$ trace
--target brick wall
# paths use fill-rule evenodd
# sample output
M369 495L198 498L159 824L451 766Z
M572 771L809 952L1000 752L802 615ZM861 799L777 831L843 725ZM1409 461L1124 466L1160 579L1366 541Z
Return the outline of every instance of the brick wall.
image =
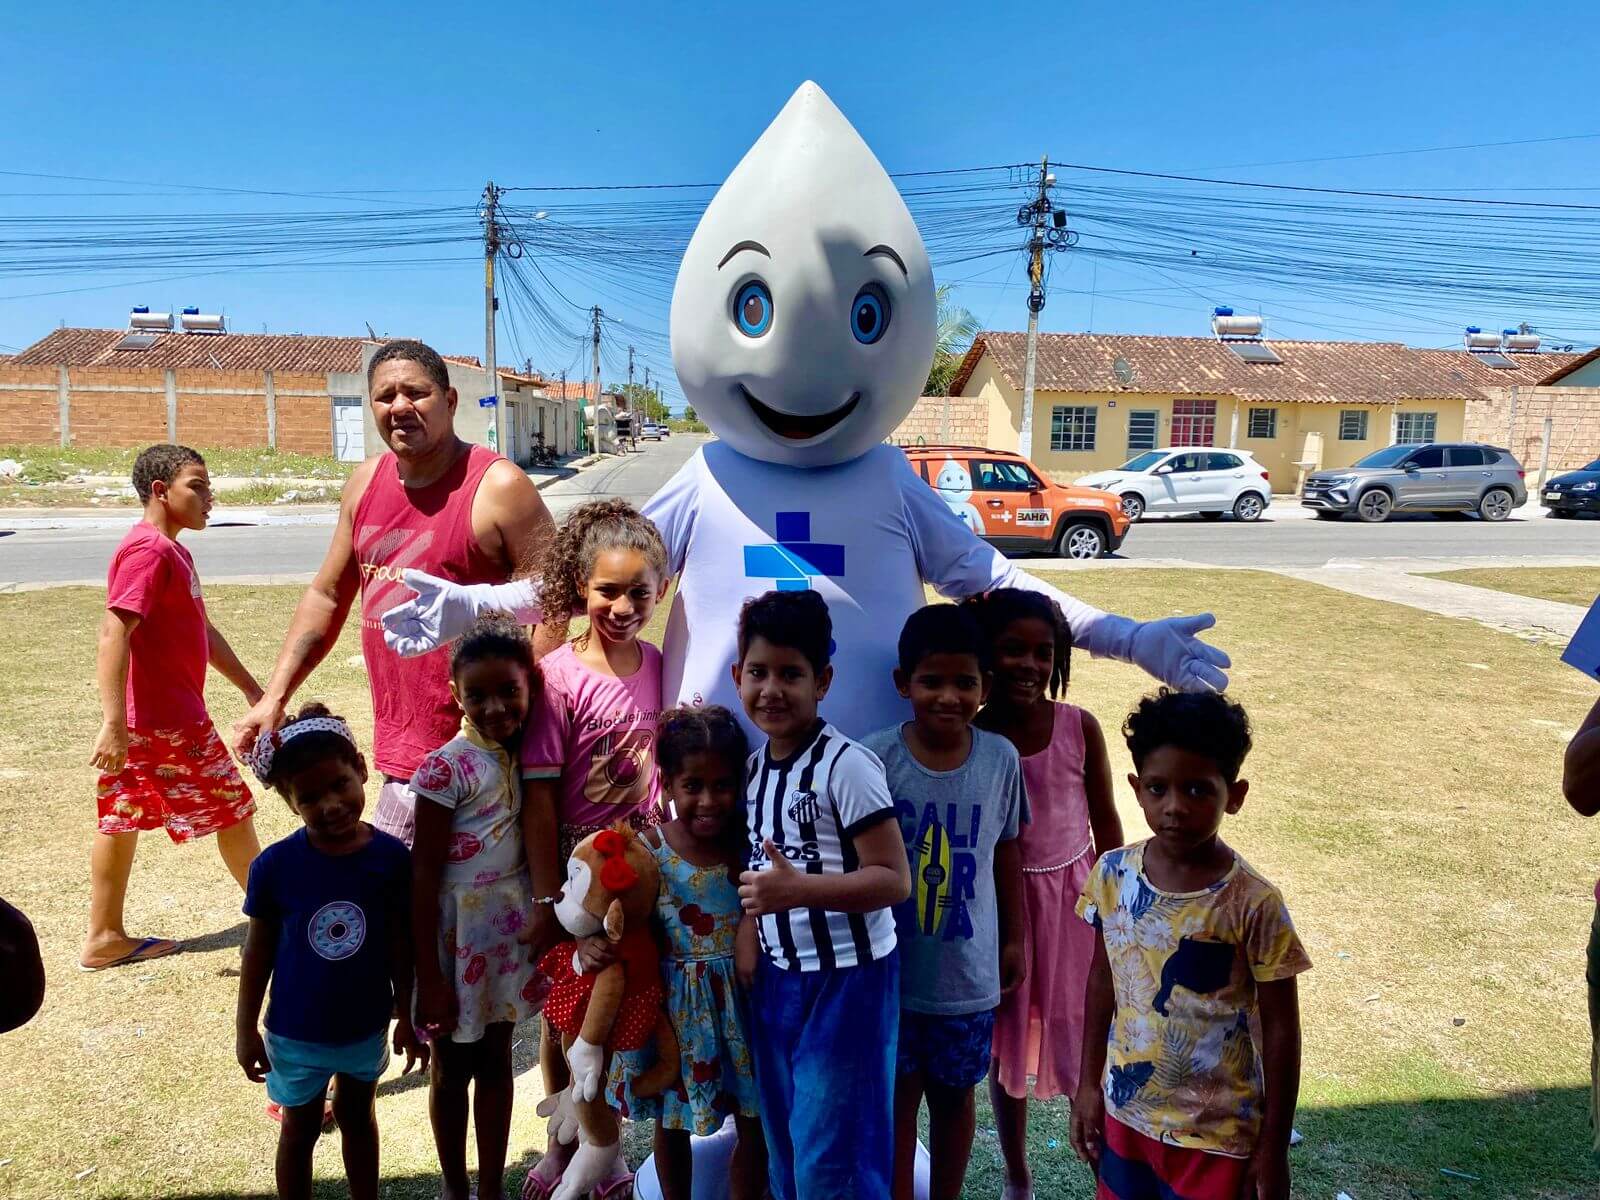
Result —
M902 445L949 443L961 445L984 446L988 435L988 414L986 402L978 396L924 396L890 436L890 441ZM948 433L944 432L946 405L948 405Z
M277 413L277 447L282 450L325 455L334 453L332 421L332 403L327 377L323 375L274 372Z
M72 444L76 446L142 446L168 440L167 399L163 372L120 368L89 367L69 369L70 414L68 423Z
M169 435L166 372L157 368L91 367L69 369L69 437L75 447L142 446L167 440ZM265 375L262 371L175 369L176 439L193 446L238 448L265 447L269 445ZM24 444L60 444L58 367L0 365L0 441ZM277 408L277 444L280 449L323 455L333 454L331 398L326 374L274 373Z
M177 427L180 441L222 448L265 447L268 443L264 376L255 372L179 369L174 372L177 403Z
M0 365L0 442L27 444L59 444L58 370L54 367Z
M1493 389L1490 400L1467 402L1464 440L1482 441L1509 448L1530 473L1537 471L1541 460L1544 418L1551 418L1550 465L1552 472L1575 469L1600 456L1600 388L1516 388L1514 415L1512 389Z

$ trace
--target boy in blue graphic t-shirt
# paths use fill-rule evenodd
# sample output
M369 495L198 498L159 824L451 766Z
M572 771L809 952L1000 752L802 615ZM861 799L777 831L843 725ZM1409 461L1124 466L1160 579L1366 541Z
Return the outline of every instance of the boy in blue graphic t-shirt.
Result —
M960 1196L975 1129L974 1088L989 1070L995 1006L1024 979L1021 858L1015 838L1027 809L1017 752L1008 740L971 726L989 688L985 642L971 615L950 604L923 607L908 619L899 640L895 686L912 704L913 720L869 735L862 743L882 760L912 869L913 895L895 911L902 958L901 1009L895 1103L895 1199L912 1198L919 1109L925 1096L930 1110L931 1200Z

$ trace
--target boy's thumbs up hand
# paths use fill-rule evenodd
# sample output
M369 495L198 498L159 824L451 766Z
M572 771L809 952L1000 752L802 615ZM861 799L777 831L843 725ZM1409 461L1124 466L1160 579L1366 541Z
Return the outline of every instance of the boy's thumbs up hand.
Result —
M746 870L741 874L739 892L744 911L749 915L758 916L787 910L799 906L798 884L804 877L768 838L763 843L763 850L769 865L766 870Z

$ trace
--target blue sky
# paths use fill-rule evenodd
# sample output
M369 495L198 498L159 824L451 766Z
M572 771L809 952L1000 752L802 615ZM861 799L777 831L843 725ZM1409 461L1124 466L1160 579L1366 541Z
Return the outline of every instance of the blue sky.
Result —
M150 188L0 175L0 193L0 208L0 215L336 211L474 202L486 178L521 185L720 181L803 78L816 78L894 172L1037 160L1043 152L1067 161L1326 186L1403 190L1504 189L1485 193L1600 204L1600 137L1472 150L1331 160L1386 151L1600 133L1592 86L1597 46L1592 6L1452 4L1021 5L857 3L499 6L485 31L472 11L403 2L377 7L284 4L249 8L28 5L10 9L0 49L11 105L0 142L5 171L149 181ZM456 354L482 352L481 265L469 244L443 251L459 261L383 269L240 271L150 283L141 275L0 276L0 351L33 342L58 324L120 326L131 303L225 309L238 331L414 334ZM1204 334L1211 300L1234 299L1193 287L1110 295L1152 285L1064 257L1054 264L1044 329L1086 329L1105 331ZM1417 344L1448 344L1461 324L1541 319L1540 312L1389 313L1304 297L1279 294L1264 303L1280 336L1391 336ZM993 328L1020 328L1026 319L1021 254L959 271L961 301ZM631 297L568 275L556 307L608 301L639 329L665 329L660 293ZM386 195L332 199L230 195L169 184L302 193L381 189ZM552 371L577 353L530 338L524 353ZM640 349L658 373L668 365L659 339Z

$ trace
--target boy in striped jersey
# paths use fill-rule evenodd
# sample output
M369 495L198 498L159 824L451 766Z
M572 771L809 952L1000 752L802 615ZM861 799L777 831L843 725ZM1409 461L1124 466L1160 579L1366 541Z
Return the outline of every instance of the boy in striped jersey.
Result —
M829 660L833 632L826 604L816 591L773 591L746 603L741 613L733 673L746 714L769 741L750 757L746 798L751 855L739 889L745 914L739 938L739 972L751 988L751 1037L769 1158L769 1186L777 1200L890 1195L893 1157L892 1106L899 1009L899 968L892 906L909 896L910 880L905 850L882 766L874 756L816 715L834 677Z

